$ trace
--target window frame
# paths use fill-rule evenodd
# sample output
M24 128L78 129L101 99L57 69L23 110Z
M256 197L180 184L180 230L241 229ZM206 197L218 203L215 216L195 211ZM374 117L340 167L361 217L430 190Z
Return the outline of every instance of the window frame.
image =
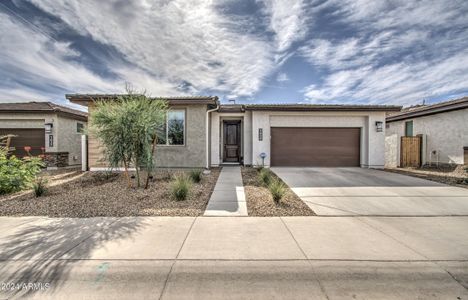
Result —
M414 125L413 120L409 120L411 121L405 121L405 129L404 127L405 133L404 131L405 136L411 137L414 136ZM408 125L411 124L411 135L408 135Z
M80 122L76 122L76 134L82 135L84 134L85 126L84 124ZM79 125L81 125L82 126L81 131L81 133L78 129Z
M187 113L186 108L177 108L175 109L170 109L166 112L165 129L165 133L166 143L164 144L156 144L157 147L185 147L186 145L186 136L187 136L186 132L187 124ZM168 122L169 120L168 115L170 112L174 112L175 111L183 111L184 117L183 139L183 144L178 145L170 144L169 143L169 137L168 139L169 131Z

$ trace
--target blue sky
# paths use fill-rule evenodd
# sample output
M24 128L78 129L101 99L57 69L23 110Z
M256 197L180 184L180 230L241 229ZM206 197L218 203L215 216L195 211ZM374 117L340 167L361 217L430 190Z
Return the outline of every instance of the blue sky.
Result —
M252 0L188 1L182 0L94 1L72 0L7 0L0 2L0 101L51 101L65 103L64 93L117 93L125 91L125 83L131 83L137 89L145 89L151 96L216 95L223 101L236 98L239 103L328 103L391 104L406 105L435 102L468 95L468 1L443 1L309 0Z

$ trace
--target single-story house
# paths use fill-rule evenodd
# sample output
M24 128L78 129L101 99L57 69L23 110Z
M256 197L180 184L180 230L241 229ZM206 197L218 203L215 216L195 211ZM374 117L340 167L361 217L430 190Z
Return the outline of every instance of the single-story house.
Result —
M403 166L402 155L405 145L402 145L402 137L420 137L420 155L417 159L417 164L421 165L432 164L468 164L468 96L460 99L443 102L431 105L424 105L406 108L399 112L389 114L386 119L387 124L386 133L386 166L391 167L398 167Z
M81 165L81 138L82 132L87 123L87 113L82 111L73 109L50 102L25 102L21 103L0 103L0 136L13 135L9 145L12 151L16 156L21 157L28 155L43 155L49 168Z
M177 122L182 126L167 126L167 138L156 148L156 166L167 167L207 168L224 164L234 164L276 166L362 167L369 168L383 168L385 161L385 117L387 112L399 111L402 107L379 105L331 105L299 104L271 104L221 105L216 97L168 97L163 99L167 100L170 108L167 117L167 122ZM88 160L90 170L98 170L107 169L107 164L103 159L102 148L94 136L88 136ZM69 94L65 97L74 103L86 105L91 115L95 100L112 101L117 95L81 94ZM170 132L175 127L182 132Z

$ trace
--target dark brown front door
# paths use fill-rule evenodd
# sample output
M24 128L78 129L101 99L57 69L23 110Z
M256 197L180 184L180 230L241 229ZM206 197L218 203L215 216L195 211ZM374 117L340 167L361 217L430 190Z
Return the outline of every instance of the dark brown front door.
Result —
M240 121L223 121L224 129L224 162L240 162Z
M360 166L360 128L283 128L277 127L271 129L271 164L274 166L301 166L330 167L347 167Z

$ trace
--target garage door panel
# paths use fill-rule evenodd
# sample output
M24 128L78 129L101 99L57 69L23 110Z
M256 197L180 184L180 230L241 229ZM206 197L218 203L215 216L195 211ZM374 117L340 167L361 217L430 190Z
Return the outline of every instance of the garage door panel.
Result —
M6 129L2 128L0 131L0 136L11 134L16 136L11 139L10 147L16 148L14 149L13 154L18 157L22 157L28 155L24 149L25 145L31 147L30 153L35 156L42 154L41 148L45 147L45 129L30 128L32 129L20 129L16 128L12 129Z
M271 127L271 162L272 166L306 166L333 167L360 166L360 128L318 128L288 127Z

